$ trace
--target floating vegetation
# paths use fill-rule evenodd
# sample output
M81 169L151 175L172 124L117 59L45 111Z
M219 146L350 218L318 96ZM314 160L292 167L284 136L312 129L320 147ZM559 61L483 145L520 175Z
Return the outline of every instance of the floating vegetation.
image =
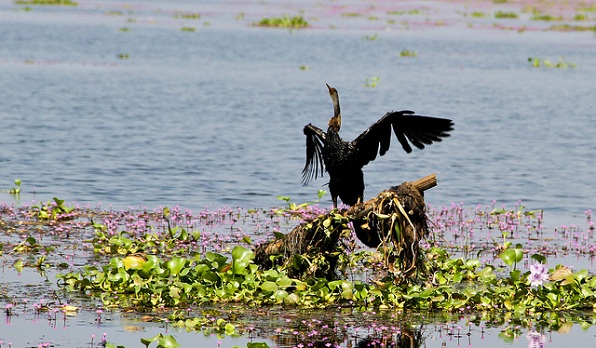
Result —
M301 16L295 16L291 17L286 15L282 17L266 18L262 19L258 22L253 25L268 27L274 27L295 29L304 28L309 26L309 23Z
M362 13L354 12L346 12L341 14L342 17L362 17L363 15Z
M370 41L376 41L378 38L378 34L376 33L372 35L365 35L365 40Z
M299 69L303 71L309 70L309 67L306 65L301 65L300 64Z
M489 16L484 12L479 11L475 11L471 13L471 17L478 18L484 18Z
M174 16L175 18L190 19L199 19L201 18L201 14L200 13L192 12L185 12L177 11Z
M364 84L365 87L372 87L372 88L376 87L380 80L380 77L378 76L373 76L373 77L369 79L367 78Z
M131 31L131 28L127 27L120 27L118 30L118 31L123 32L127 32Z
M387 14L392 15L417 15L421 13L421 10L419 9L411 9L413 10L401 11L388 11Z
M53 5L72 6L77 6L78 4L77 2L69 0L15 0L15 4L24 5Z
M571 68L575 68L577 64L573 63L567 62L562 58L564 57L559 57L559 60L556 62L551 62L550 60L533 57L528 57L528 61L532 67L539 68L539 67L552 68L564 69Z
M20 195L21 189L21 180L19 179L15 179L14 181L15 187L12 188L8 190L8 193L12 195L16 196Z
M596 25L588 26L577 25L563 24L556 24L548 28L548 30L559 31L595 31L596 33Z
M510 19L514 19L518 18L518 16L515 12L511 12L497 11L494 16L497 18L501 19L503 18Z
M183 26L185 27L181 27L180 30L186 32L195 32L197 29L195 27Z
M563 17L561 15L557 16L552 15L548 14L544 14L536 13L531 18L532 20L547 21L559 21L563 20Z
M125 13L121 11L111 10L110 11L106 11L105 14L105 15L110 16L123 16L124 14Z
M587 15L582 13L579 13L575 15L574 18L575 21L585 21L589 20L588 16Z
M417 55L417 51L411 51L407 49L402 49L399 54L400 57L416 57Z

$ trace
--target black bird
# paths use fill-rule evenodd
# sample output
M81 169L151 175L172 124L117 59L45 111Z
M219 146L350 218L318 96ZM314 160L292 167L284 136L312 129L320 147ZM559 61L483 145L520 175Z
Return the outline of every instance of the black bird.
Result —
M351 142L347 142L341 139L339 133L341 125L341 116L338 91L326 84L334 106L334 116L329 120L327 132L309 123L303 128L306 136L306 163L302 172L304 185L308 184L311 180L323 175L326 170L330 176L329 187L333 202L333 206L337 207L338 196L345 204L354 205L363 201L364 181L362 168L377 157L377 153L382 156L389 150L392 129L403 148L408 154L413 150L409 143L422 150L425 146L442 140L441 138L449 136L449 131L453 130L453 122L449 119L415 115L413 111L406 110L388 112L380 119Z

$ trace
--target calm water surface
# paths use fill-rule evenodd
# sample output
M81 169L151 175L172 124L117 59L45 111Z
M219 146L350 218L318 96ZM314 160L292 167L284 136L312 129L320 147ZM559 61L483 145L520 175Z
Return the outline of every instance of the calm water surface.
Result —
M520 200L530 209L544 209L547 221L554 225L582 218L585 210L596 208L596 190L593 184L596 143L594 84L596 77L596 38L590 32L492 30L495 18L475 19L462 16L454 6L426 1L422 16L393 17L394 22L345 17L340 13L366 9L356 2L347 3L345 10L332 4L296 4L232 3L80 1L76 8L35 7L29 12L9 1L0 1L0 130L0 189L9 190L17 178L22 180L22 195L17 199L3 191L0 200L24 204L58 197L67 201L120 209L179 205L193 210L235 206L246 208L280 206L277 195L290 195L295 203L315 199L317 190L326 184L326 177L304 188L300 183L305 154L302 127L310 122L323 128L333 109L324 83L337 87L342 101L343 137L351 140L389 110L410 109L422 114L453 118L456 127L451 138L407 155L397 147L365 168L367 198L386 188L436 171L440 185L427 193L427 202L438 207L456 202L472 206L496 201L509 206ZM249 24L265 16L302 11L314 28L294 31L256 28ZM573 69L532 68L526 60L529 56L576 63ZM376 14L386 15L387 10L417 8L416 2L396 5L379 1ZM174 18L176 11L201 12L200 20ZM414 58L399 58L402 49L418 52ZM505 25L543 25L513 21ZM364 86L378 76L377 87ZM194 33L181 30L184 26L197 28ZM439 347L440 338L427 346ZM519 339L514 347L528 344Z

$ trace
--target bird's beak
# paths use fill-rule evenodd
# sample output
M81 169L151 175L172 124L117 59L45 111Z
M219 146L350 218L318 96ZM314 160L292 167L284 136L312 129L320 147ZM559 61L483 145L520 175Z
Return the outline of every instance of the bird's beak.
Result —
M329 94L332 95L334 94L335 88L334 88L330 86L326 83L326 85L329 91Z

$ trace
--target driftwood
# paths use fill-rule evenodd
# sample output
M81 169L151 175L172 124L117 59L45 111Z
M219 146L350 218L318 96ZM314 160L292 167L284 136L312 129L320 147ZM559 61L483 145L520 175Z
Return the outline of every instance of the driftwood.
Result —
M363 244L378 249L384 253L384 258L388 271L394 274L398 274L401 279L407 279L418 269L422 268L423 258L419 253L418 242L428 235L428 229L423 192L437 185L435 173L412 182L406 182L381 192L374 198L341 211L334 210L299 225L282 238L257 246L255 250L255 262L263 267L269 268L274 264L283 264L292 276L319 276L334 278L337 257L344 249L339 247L342 239L346 239L351 234L350 221L357 237Z

